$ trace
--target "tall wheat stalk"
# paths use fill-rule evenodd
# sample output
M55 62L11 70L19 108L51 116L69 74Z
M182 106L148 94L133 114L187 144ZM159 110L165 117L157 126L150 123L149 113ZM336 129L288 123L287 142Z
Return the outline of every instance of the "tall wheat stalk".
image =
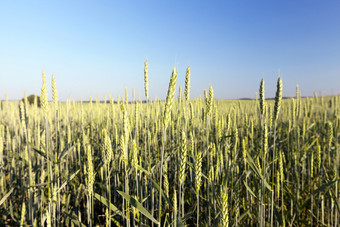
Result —
M177 71L176 67L174 67L171 78L170 79L167 96L166 98L164 111L163 118L163 134L162 149L161 153L160 170L160 179L159 206L159 210L158 208L159 214L158 219L159 223L159 227L161 222L162 194L162 181L164 153L166 137L166 130L168 126L171 115L171 110L173 103L175 91L175 88L177 80Z

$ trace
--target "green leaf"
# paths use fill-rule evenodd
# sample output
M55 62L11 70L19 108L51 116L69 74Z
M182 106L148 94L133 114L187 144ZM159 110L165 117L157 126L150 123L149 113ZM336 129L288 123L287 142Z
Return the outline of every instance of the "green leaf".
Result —
M71 214L66 212L64 212L65 215L70 218L73 223L78 226L86 227L86 225L85 225L81 222L79 221L77 216L75 214Z
M144 174L150 175L150 172L144 169L144 168L137 164L136 167L136 169L140 171L146 173ZM120 159L128 166L130 166L128 160L126 159Z
M53 157L47 156L46 153L43 152L39 150L30 142L28 142L28 143L33 150L37 153L42 156L46 159L52 162L54 162L53 159Z
M238 219L238 225L247 215L250 216L250 210L249 209L242 214L240 216Z
M313 192L313 194L316 194L327 189L327 188L339 180L335 180L330 182L329 182L320 186L318 189Z
M143 207L144 206L135 199L129 195L121 191L116 191L125 199L140 212L143 214L152 221L156 224L158 225L160 223Z
M273 191L272 190L270 186L259 170L255 164L249 153L247 152L246 156L247 162L253 171L260 177L264 184L268 189L269 191Z
M129 164L128 159L121 159L121 161L125 162L125 163L128 167Z
M33 185L26 187L29 188L40 187L45 186L48 184L46 183L42 183L34 185Z
M13 186L12 188L0 201L0 206L4 203L11 193L13 192L14 188Z
M94 193L94 197L102 203L107 207L109 208L108 202L109 203L107 199L96 193ZM126 218L122 212L115 206L111 203L110 204L111 211L118 213L118 214L124 218Z
M244 184L246 188L253 197L257 198L257 197L254 193L246 183L245 181Z
M149 171L145 170L144 168L139 165L136 165L137 170L138 170L145 173L145 174L150 175Z
M307 147L307 145L306 143L305 150L306 151L308 151L316 142L319 138L317 138L313 140L311 144Z
M22 161L26 163L27 164L29 163L24 159L19 156L19 155L14 152L8 151L8 154L10 154L14 157L18 159L20 161Z
M73 146L69 147L71 143L69 143L69 145L68 143L60 154L59 154L58 158L58 162L59 164L61 160L72 150Z
M80 169L78 170L73 174L70 176L70 178L61 185L57 192L58 192L64 188L75 176L79 173Z
M162 195L168 203L170 207L172 207L172 203L171 202L164 192L164 190L162 190ZM160 187L159 186L154 179L152 179L152 183L155 188L159 191L160 191Z

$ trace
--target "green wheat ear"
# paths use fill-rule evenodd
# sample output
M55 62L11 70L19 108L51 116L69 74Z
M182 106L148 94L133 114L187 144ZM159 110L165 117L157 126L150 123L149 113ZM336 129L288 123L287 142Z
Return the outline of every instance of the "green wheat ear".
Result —
M263 147L264 157L266 157L268 150L268 129L266 123L264 124L263 135Z
M186 101L190 100L189 99L190 93L190 78L191 74L190 70L190 66L188 66L187 69L186 73L185 86L185 95L184 93Z
M135 139L133 139L132 146L133 147L132 152L133 152L132 157L132 165L136 170L138 163L138 152L137 145Z
M260 85L259 93L260 97L260 107L261 115L264 115L265 111L265 96L264 83L264 79L262 78Z
M246 155L247 153L245 139L242 139L242 154L243 160L245 164L247 163L246 159Z
M168 125L170 117L171 110L174 98L175 92L175 88L177 80L177 70L175 66L172 72L172 75L170 79L168 91L166 99L166 102L164 110L164 114L163 123L165 127L165 129Z
M282 81L280 77L279 76L277 83L277 88L275 100L274 112L274 116L273 121L276 121L278 118L279 113L281 105L282 99Z
M164 184L163 182L164 187L164 191L168 198L169 196L169 186L168 171L168 162L166 161L165 160L163 168L164 174L163 173L164 177Z
M122 159L128 159L127 150L126 145L127 147L124 137L124 135L121 135L120 138L120 144L119 142L120 146L120 149L122 157Z
M319 170L320 170L321 164L321 145L320 147L319 142L318 138L316 142L317 150L317 165Z
M182 184L184 182L185 178L185 172L187 160L187 141L186 136L184 131L182 131L181 149L181 159L180 168L179 179L179 183Z
M173 199L172 198L173 202L172 200L173 204L173 209L174 219L176 219L177 215L177 209L178 211L177 206L178 206L177 203L177 194L176 190L174 190Z
M45 72L43 69L42 76L42 81L43 79L41 90L41 106L45 116L47 117L48 111L48 99L47 94L46 81L46 77Z
M127 114L128 114L127 112L126 105L125 107L122 103L121 108L121 110L123 114L123 128L124 140L126 145L128 144L129 136L129 122Z
M221 191L222 207L222 216L221 220L222 224L223 227L228 227L229 223L228 205L228 194L226 189L222 190Z
M94 169L93 165L91 149L90 145L88 145L87 148L87 172L88 176L87 187L90 198L93 193L93 186L95 178L94 177Z
M198 152L196 159L195 172L196 173L195 180L195 184L196 194L199 191L202 183L201 176L202 178L202 161L201 152Z
M326 129L327 127L327 143L330 148L332 143L333 137L333 126L331 122L327 122Z
M21 212L20 226L23 226L24 224L26 213L26 206L25 202L23 202Z
M207 97L206 91L205 89L205 93L204 96L205 94L206 108L206 114L207 116L211 114L213 105L213 102L214 94L212 86L210 86L209 89L209 94Z
M111 140L107 133L107 132L104 128L104 147L106 159L108 164L111 162L112 157L113 153L111 144Z
M27 131L26 126L26 113L24 104L21 100L20 102L20 106L19 104L20 110L20 118L23 129L24 134L26 134Z
M56 76L52 75L52 94L54 105L55 105L55 109L58 110L58 93L56 83L55 77Z
M144 63L144 82L145 94L147 101L148 99L148 62L147 59Z
M311 159L310 161L311 165L310 163L311 168L310 166L310 174L312 179L313 177L314 170L313 172L314 164L314 155L312 150L311 155L310 159Z

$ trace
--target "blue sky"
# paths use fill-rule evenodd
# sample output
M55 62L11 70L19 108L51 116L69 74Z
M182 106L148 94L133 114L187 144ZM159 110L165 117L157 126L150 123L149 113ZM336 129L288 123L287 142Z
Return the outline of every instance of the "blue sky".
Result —
M275 95L277 75L279 69L283 80L283 96L293 96L298 82L303 95L312 95L314 90L322 94L338 94L340 90L340 1L289 0L283 1L240 0L229 1L56 1L0 1L0 98L4 99L5 90L11 100L23 97L24 92L40 94L42 69L46 71L49 86L51 75L55 75L60 98L64 101L67 97L88 100L89 95L102 97L111 93L115 99L119 95L124 95L124 88L128 88L131 98L133 86L144 99L144 79L143 74L144 62L147 58L149 62L149 95L152 100L156 97L162 98L166 95L171 71L176 63L178 70L178 85L184 86L186 66L191 66L191 97L203 96L203 89L213 85L216 98L227 99L254 97L258 89L261 78L265 78L266 96L271 98ZM51 88L49 94L51 98Z

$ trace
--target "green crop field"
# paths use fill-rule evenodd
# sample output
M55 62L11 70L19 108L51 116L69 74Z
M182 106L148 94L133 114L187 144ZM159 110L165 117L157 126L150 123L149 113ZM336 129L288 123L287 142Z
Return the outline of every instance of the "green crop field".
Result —
M0 108L0 224L12 226L26 225L39 226L258 226L338 226L340 217L339 190L339 170L340 110L339 96L301 98L298 87L294 98L282 99L282 81L278 77L276 99L266 102L264 80L259 80L258 100L214 100L213 87L208 88L202 99L190 99L190 67L187 71L184 91L176 92L177 70L173 69L165 101L148 99L148 69L146 61L144 70L145 90L144 102L135 97L108 97L104 101L76 102L68 99L64 104L58 101L56 80L52 76L52 89L46 88L46 78L44 72L39 105L37 99L31 105L26 97L23 101L2 100ZM51 91L54 101L48 102L46 96Z

